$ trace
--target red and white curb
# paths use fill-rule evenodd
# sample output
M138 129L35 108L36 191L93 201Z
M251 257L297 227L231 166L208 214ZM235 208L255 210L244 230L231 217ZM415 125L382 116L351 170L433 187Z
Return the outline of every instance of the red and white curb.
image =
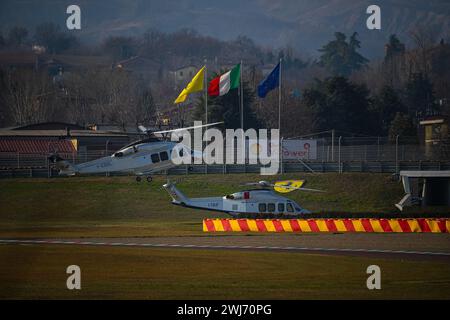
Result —
M339 248L302 247L290 246L244 246L222 245L206 245L184 244L169 244L163 243L159 244L147 243L120 242L84 241L47 240L30 240L8 239L0 239L0 244L33 244L37 245L41 244L70 245L100 246L121 247L139 247L162 248L179 248L202 249L222 249L261 250L290 251L326 252L357 253L391 254L416 255L426 255L450 257L450 252L413 251L405 250L363 249Z

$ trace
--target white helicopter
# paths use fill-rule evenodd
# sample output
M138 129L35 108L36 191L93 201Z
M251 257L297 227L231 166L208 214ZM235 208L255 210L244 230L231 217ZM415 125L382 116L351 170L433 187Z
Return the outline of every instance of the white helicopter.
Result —
M149 136L145 139L139 140L123 147L112 155L79 164L73 164L56 154L51 155L49 159L59 171L59 175L72 176L78 174L91 174L117 172L127 172L136 175L136 181L141 182L142 176L147 175L146 180L151 183L152 179L150 174L169 169L176 166L172 161L172 155L178 156L182 156L184 152L190 153L192 157L201 157L202 153L194 150L190 150L186 147L181 148L178 146L179 150L175 149L178 143L164 140L164 134L185 130L189 130L198 128L211 126L223 123L224 122L218 122L203 125L153 132L142 126L138 128ZM156 134L162 135L162 138L158 138Z
M286 181L280 181L273 184L266 181L261 181L254 183L249 183L245 185L256 185L263 188L242 191L220 197L193 198L189 198L182 193L179 189L177 189L174 183L169 181L163 186L172 198L172 204L192 208L214 211L224 212L234 217L268 217L299 216L311 213L309 210L303 208L291 199L276 194L271 188L272 186L277 192L285 193L297 190L301 191L320 192L325 192L320 190L301 187L306 182L303 180L288 180Z

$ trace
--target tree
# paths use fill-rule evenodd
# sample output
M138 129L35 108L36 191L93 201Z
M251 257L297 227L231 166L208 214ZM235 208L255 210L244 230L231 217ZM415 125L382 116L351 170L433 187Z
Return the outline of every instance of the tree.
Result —
M134 38L130 37L117 36L113 36L106 39L103 45L103 48L106 53L114 58L114 60L121 60L126 59L131 57L135 54L136 50L136 42Z
M44 23L37 26L36 29L35 35L34 37L38 44L44 46L49 52L54 54L62 52L70 48L75 45L78 41L74 36L61 31L59 26L52 23Z
M379 124L380 128L379 133L383 135L387 134L391 123L398 112L406 112L406 109L397 93L391 86L387 85L383 86L378 95L375 96L373 100L373 108L375 112L379 117Z
M292 47L288 46L286 48L282 49L279 53L279 59L283 58L283 67L285 70L292 69L301 69L306 67L307 63L303 61L299 58L295 56L294 50Z
M226 95L215 97L208 97L208 122L215 122L224 121L225 128L230 129L234 129L241 128L240 112L240 108L238 92L239 89L234 89L229 91ZM243 90L244 96L243 100L244 106L244 129L253 128L257 129L260 128L260 124L253 110L253 104L255 100L255 95L253 91L249 86L247 82L243 81ZM204 121L205 117L205 107L204 96L202 95L197 103L194 114L196 120L200 120Z
M391 34L393 35L390 35L389 40L385 47L385 56L384 60L387 61L399 55L401 55L405 53L405 46L398 38L395 34Z
M315 113L310 106L306 105L304 101L298 96L291 94L297 87L292 83L285 81L283 85L284 87L282 96L281 117L280 121L281 125L280 136L287 138L309 134L309 133L313 132L313 125L315 117ZM256 114L259 120L264 126L264 128L278 128L278 92L274 91L272 94L268 94L265 98L259 100L256 106Z
M390 36L389 41L385 46L385 55L382 67L385 77L385 81L392 87L399 88L401 81L401 73L404 72L405 58L404 56L405 52L405 45L402 43L400 41L395 34Z
M145 84L132 74L120 69L107 70L109 69L97 70L93 70L72 72L66 77L65 81L67 93L66 98L67 103L66 108L68 118L81 124L92 123L113 123L120 126L143 124L147 125L154 119L155 107L152 94L150 90Z
M412 116L417 117L429 115L432 115L436 109L434 93L433 86L430 80L422 73L413 73L406 84L405 89L405 99L408 110L408 113Z
M411 137L417 137L417 131L410 116L404 113L397 112L393 120L390 125L389 132L389 140L393 142L396 140L396 136Z
M335 76L339 76L348 77L354 70L358 70L367 64L368 60L357 52L360 47L360 42L357 38L357 34L356 31L350 38L348 43L346 40L346 35L340 32L335 32L335 40L331 41L320 49L319 50L322 54L318 64L324 67Z
M424 73L425 77L429 77L429 65L431 49L437 41L438 30L438 26L434 25L426 25L428 26L419 25L414 29L410 31L410 35L416 47L413 53L413 57L414 63L418 69L417 72Z
M54 91L50 80L48 76L45 72L36 72L32 70L22 69L16 69L11 71L3 76L3 82L2 99L9 108L10 115L15 124L19 125L49 121L54 115L55 111L51 102L54 97Z
M150 88L146 88L140 91L138 102L136 105L136 109L135 116L137 125L142 124L146 125L150 125L155 120L156 116L156 106Z
M369 111L369 90L363 85L358 85L352 83L344 77L334 77L328 78L323 81L317 80L311 88L304 90L303 96L303 100L306 106L310 108L314 113L314 130L321 131L335 129L348 132L361 133L372 133L375 125L371 114Z
M9 44L13 46L18 46L23 45L28 35L28 30L23 27L17 26L12 28L9 32L8 41Z
M5 45L5 40L3 36L3 34L0 30L0 48L4 47Z

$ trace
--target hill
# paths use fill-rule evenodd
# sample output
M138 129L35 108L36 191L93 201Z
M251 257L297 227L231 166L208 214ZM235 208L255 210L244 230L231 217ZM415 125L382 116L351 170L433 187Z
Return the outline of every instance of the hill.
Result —
M77 32L82 39L96 42L110 35L133 35L142 33L149 28L155 28L163 31L170 32L184 28L193 28L203 34L226 40L233 39L240 35L246 35L263 45L280 47L290 45L308 54L317 54L316 50L332 37L334 32L339 31L349 33L356 31L360 33L363 46L362 52L371 58L383 55L383 46L390 34L395 33L406 39L410 31L419 26L431 27L436 37L446 38L450 29L450 3L443 0L422 1L418 0L381 0L376 2L382 9L382 31L367 31L365 22L367 18L366 9L374 1L330 0L309 1L305 0L251 0L245 1L233 0L212 2L207 0L135 0L131 1L119 0L102 0L94 1L78 0L82 13L82 30ZM6 30L15 25L22 25L32 29L39 23L51 21L64 26L66 17L65 10L70 3L63 0L42 0L38 2L27 0L3 0L0 4L0 29Z

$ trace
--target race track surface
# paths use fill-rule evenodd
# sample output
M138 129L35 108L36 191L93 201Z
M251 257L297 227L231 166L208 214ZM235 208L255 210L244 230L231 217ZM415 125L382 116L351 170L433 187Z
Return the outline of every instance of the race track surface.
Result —
M251 235L240 235L232 234L183 237L157 237L135 238L104 238L52 239L0 239L0 244L25 244L38 245L53 244L76 245L114 246L161 248L184 248L204 250L247 250L256 251L265 250L269 251L296 252L319 254L336 255L375 256L397 259L428 260L436 260L450 262L450 234L367 234L348 233L344 234L301 234Z

